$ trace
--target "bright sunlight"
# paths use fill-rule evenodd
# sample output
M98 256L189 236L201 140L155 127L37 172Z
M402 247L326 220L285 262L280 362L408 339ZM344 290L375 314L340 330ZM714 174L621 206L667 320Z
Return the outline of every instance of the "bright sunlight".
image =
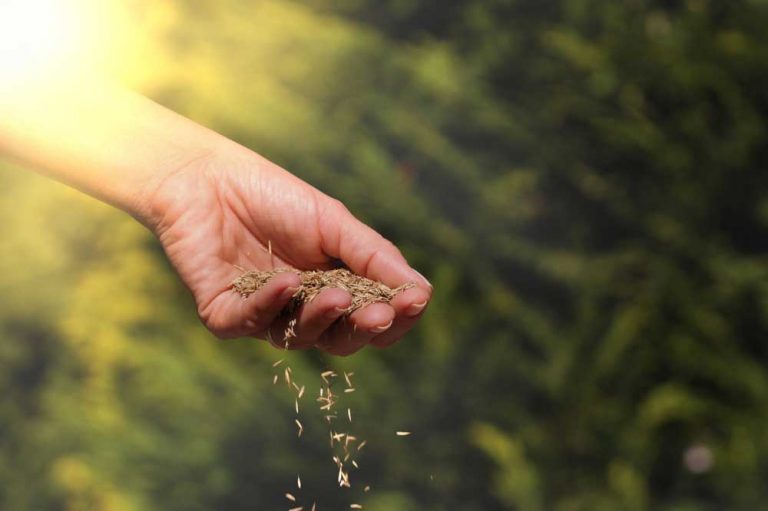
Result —
M108 0L0 0L0 80L31 73L56 73L73 67L92 68L100 66L109 60L108 55L116 50L124 33L123 21L117 2Z

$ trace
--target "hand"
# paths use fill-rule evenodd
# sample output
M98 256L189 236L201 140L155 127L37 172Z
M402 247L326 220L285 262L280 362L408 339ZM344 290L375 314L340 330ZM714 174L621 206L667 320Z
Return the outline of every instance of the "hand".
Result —
M278 267L305 269L328 269L339 259L355 273L395 287L410 281L418 285L401 293L389 304L375 303L358 310L348 317L342 317L351 300L349 293L340 289L325 290L296 313L295 337L290 342L290 348L318 348L337 355L350 355L368 344L384 347L396 342L415 324L431 297L431 285L410 267L396 247L353 216L343 205L265 159L239 147L226 155L207 155L166 176L147 197L144 220L154 231L179 275L194 295L202 321L216 335L222 338L249 336L269 339L280 349L288 318L278 315L300 284L298 275L292 272L280 273L261 289L245 299L233 292L228 284L242 272L237 267L262 270Z

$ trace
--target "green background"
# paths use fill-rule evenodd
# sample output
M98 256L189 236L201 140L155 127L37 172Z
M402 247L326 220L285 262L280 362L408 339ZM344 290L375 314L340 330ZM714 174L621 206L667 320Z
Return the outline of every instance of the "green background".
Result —
M434 302L418 328L396 347L333 360L311 352L288 355L297 378L316 393L321 368L353 370L358 391L345 397L355 413L354 431L368 441L350 490L338 489L323 422L308 412L302 439L296 439L292 394L270 381L280 353L255 340L215 341L198 322L191 302L151 235L128 216L36 175L3 163L0 175L0 510L287 510L286 490L324 511L359 502L369 511L452 510L768 510L768 3L761 0L455 0L263 0L132 1L143 27L150 27L154 60L140 88L150 97L252 148L347 204L350 209L396 243L435 286ZM414 431L411 437L395 437L395 430Z

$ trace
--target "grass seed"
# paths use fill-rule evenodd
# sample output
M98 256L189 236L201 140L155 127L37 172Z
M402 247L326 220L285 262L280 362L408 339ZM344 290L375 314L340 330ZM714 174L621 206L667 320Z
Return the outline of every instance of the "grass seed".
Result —
M336 269L327 271L317 270L302 271L298 272L301 282L299 288L289 301L285 309L286 313L293 313L302 305L310 302L323 290L331 288L339 288L348 291L352 298L350 306L345 309L344 314L348 315L364 306L374 303L388 303L400 292L415 287L414 283L410 282L393 289L382 283L357 275L345 269ZM281 272L297 272L286 267L267 271L247 271L232 281L231 288L245 298L262 287L273 277ZM288 328L293 330L295 323Z

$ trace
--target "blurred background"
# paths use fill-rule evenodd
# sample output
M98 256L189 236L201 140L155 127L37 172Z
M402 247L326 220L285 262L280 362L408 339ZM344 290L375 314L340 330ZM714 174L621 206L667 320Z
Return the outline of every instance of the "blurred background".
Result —
M267 156L348 205L351 210L395 242L436 287L434 301L419 327L395 348L336 359L305 352L287 355L296 377L316 396L322 368L354 371L357 391L344 397L355 415L353 431L369 441L349 490L338 488L324 422L308 413L302 438L296 438L292 393L283 385L272 386L273 362L284 355L254 340L216 342L197 321L193 305L151 235L125 214L5 162L0 172L0 510L124 511L269 510L318 503L318 510L345 509L358 502L368 511L474 510L768 510L768 2L761 0L130 0L114 1L94 19L109 69L137 90Z

